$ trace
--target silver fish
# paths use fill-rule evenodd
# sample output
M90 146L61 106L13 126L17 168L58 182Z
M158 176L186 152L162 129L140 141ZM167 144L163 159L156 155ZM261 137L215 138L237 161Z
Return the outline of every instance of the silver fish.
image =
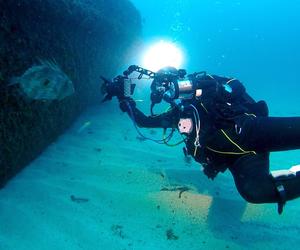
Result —
M36 65L29 68L25 72L22 76L11 79L11 85L19 84L19 87L22 93L28 98L32 100L41 100L45 101L62 100L67 97L73 95L75 92L73 84L69 77L62 71L55 61L40 61L40 65Z

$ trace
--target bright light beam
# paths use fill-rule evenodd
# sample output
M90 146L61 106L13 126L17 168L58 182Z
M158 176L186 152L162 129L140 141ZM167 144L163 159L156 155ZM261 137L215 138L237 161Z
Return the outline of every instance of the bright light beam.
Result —
M149 48L146 52L143 59L143 67L144 67L155 72L162 68L167 66L171 66L177 68L181 67L183 59L183 54L180 48L175 45L174 43L161 40L153 45L149 47Z

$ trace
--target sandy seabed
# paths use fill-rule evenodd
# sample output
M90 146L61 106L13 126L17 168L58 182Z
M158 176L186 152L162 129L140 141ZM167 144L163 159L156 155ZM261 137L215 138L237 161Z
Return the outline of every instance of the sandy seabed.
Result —
M300 216L298 212L300 208L300 201L291 201L287 205L282 216L277 215L277 204L253 205L245 203L236 191L233 180L229 173L221 174L213 181L207 179L201 171L200 165L185 158L182 152L182 146L172 148L142 140L137 134L127 115L119 111L116 103L108 103L87 110L65 134L59 137L57 141L48 147L43 154L28 166L0 191L0 249L6 250L90 249L192 249L296 249L300 242ZM273 154L271 161L275 168L288 168L297 161L297 155L300 163L299 151ZM146 134L161 139L161 129L142 129Z

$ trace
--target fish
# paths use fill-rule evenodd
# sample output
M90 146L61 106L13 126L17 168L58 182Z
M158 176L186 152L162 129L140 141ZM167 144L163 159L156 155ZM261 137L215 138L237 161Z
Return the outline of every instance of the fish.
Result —
M90 123L92 122L88 121L84 123L77 131L77 133L81 133L92 124Z
M90 200L86 198L76 197L73 195L70 196L70 197L73 202L80 203L84 203L89 201Z
M12 77L9 86L19 85L19 89L20 93L30 100L51 101L57 100L60 101L64 99L69 96L73 95L75 92L73 84L69 77L65 74L54 60L51 61L47 60L40 60L40 65L34 65L27 69L24 74L19 77Z

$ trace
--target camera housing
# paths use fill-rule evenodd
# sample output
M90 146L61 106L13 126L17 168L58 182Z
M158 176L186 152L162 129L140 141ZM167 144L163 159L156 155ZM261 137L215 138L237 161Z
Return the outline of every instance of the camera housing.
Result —
M198 81L199 77L207 76L205 72L196 73L186 76L186 72L183 68L178 70L174 68L170 67L166 67L157 72L151 85L151 100L157 104L163 100L170 103L177 99L184 100L190 100L196 97L200 97L202 93L201 89L198 85Z
M129 97L133 95L136 84L133 84L130 75L134 72L140 73L137 79L141 79L145 75L149 77L149 79L153 79L150 88L151 92L150 96L152 104L152 108L156 104L157 104L164 100L168 103L172 103L175 99L185 100L189 100L195 98L200 97L202 93L202 89L199 85L199 79L206 76L206 72L201 72L187 75L186 70L182 69L177 70L176 68L172 67L167 67L163 68L156 73L151 71L135 65L131 65L128 69L124 71L123 75L120 75L114 78L112 82L107 80L102 77L104 81L103 89L106 94L105 100L110 100L113 96L117 96L119 99L122 98Z

